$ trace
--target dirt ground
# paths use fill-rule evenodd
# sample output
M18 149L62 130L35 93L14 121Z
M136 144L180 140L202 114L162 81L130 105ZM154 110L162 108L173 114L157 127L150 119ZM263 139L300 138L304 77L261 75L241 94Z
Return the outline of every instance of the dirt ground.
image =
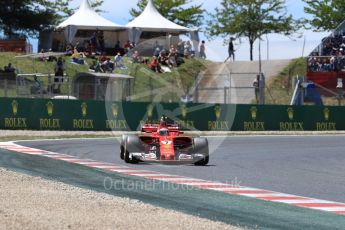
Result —
M241 229L219 222L217 222L157 207L134 200L116 197L105 194L92 191L71 186L61 183L21 174L0 168L0 229L24 229L88 229Z

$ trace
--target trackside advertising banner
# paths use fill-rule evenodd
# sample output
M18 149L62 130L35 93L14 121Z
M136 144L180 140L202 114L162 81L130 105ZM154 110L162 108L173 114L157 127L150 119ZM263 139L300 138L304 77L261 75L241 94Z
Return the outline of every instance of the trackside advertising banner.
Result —
M142 124L149 122L158 122L160 117L164 115L180 125L183 130L217 131L298 131L309 130L322 131L345 130L345 107L289 106L232 105L212 104L175 104L153 103L115 102L93 101L64 100L28 99L12 98L0 98L0 129L62 130L115 131L130 131L140 130Z

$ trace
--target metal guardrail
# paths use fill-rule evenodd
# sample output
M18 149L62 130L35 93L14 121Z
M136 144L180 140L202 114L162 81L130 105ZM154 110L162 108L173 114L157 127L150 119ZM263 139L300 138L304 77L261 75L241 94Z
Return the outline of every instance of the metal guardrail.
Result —
M195 88L195 94L196 102L214 103L235 104L250 104L256 101L256 103L261 104L265 104L265 98L264 94L265 88L265 79L264 75L256 72L244 72L242 73L232 72L229 74L209 74L203 75L204 79L208 79L208 83L200 84ZM258 82L256 86L253 84L255 79L257 79L259 76Z

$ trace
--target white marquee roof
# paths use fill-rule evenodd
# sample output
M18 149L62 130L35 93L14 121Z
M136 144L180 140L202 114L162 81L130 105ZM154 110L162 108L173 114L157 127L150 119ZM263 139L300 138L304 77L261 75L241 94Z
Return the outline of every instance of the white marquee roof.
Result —
M91 29L112 30L125 29L126 27L114 23L102 17L97 13L94 10L89 3L88 0L82 0L82 2L78 10L70 17L66 20L60 24L59 24L57 28L64 28L70 26L75 26L79 29Z
M149 0L147 5L141 15L140 15L132 21L127 24L126 26L130 28L139 28L145 31L154 31L175 32L188 32L192 30L182 26L170 21L161 15L156 8L153 3L152 0Z

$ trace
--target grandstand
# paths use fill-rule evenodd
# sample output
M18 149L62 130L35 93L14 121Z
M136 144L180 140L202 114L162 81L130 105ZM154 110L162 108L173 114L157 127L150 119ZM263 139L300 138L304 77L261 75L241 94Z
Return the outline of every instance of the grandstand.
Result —
M338 84L341 82L345 82L345 21L339 26L338 26L330 36L324 38L319 46L315 48L312 52L308 57L307 79L316 83L330 90L339 90L340 86L342 87L342 84Z

